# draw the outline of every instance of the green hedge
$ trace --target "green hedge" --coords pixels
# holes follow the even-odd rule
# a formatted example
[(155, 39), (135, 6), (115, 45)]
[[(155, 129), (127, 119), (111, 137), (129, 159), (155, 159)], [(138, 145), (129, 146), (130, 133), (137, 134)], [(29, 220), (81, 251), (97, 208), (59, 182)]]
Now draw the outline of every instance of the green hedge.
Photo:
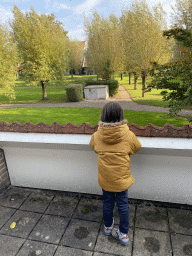
[[(85, 98), (84, 93), (84, 88), (86, 85), (86, 80), (88, 79), (84, 79), (83, 78), (79, 79), (75, 80), (77, 81), (73, 81), (73, 85), (77, 84), (82, 86), (83, 96), (83, 98)], [(92, 80), (91, 79), (91, 81), (92, 81)]]
[(109, 87), (109, 96), (112, 96), (116, 94), (117, 93), (118, 93), (119, 84), (117, 80), (113, 79), (109, 80), (101, 80), (95, 81), (85, 80), (85, 86), (92, 85), (108, 85)]
[(83, 91), (84, 85), (82, 84), (69, 84), (66, 88), (67, 97), (67, 101), (70, 102), (75, 102), (83, 100)]

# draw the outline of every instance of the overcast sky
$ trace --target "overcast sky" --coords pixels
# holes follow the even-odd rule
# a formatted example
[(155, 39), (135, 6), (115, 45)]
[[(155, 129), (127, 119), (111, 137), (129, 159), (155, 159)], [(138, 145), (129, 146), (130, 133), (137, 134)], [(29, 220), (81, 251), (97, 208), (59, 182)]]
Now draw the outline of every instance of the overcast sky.
[[(12, 12), (13, 4), (16, 4), (22, 12), (30, 11), (30, 6), (32, 6), (38, 14), (45, 13), (47, 14), (54, 13), (59, 21), (60, 21), (64, 24), (64, 28), (68, 31), (68, 35), (71, 39), (86, 40), (84, 33), (84, 16), (91, 18), (94, 8), (101, 16), (108, 17), (112, 12), (118, 17), (120, 17), (122, 9), (126, 9), (129, 8), (134, 0), (56, 0), (0, 0), (0, 19), (1, 23), (5, 23), (13, 17)], [(162, 5), (164, 10), (169, 14), (171, 10), (170, 4), (173, 5), (175, 4), (175, 0), (146, 0), (149, 6), (152, 6), (160, 2)], [(169, 26), (169, 15), (167, 21)]]

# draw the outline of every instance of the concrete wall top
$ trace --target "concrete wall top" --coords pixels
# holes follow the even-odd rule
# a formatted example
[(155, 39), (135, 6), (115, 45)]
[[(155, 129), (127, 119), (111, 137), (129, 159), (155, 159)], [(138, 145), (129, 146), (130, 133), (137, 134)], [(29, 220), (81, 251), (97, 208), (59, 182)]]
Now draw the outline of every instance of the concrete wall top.
[[(72, 134), (48, 134), (28, 133), (24, 133), (0, 132), (0, 148), (10, 147), (31, 148), (42, 148), (66, 150), (76, 150), (93, 151), (89, 145), (90, 140), (92, 135)], [(142, 145), (141, 150), (137, 153), (141, 154), (164, 155), (174, 155), (190, 157), (192, 156), (192, 140), (184, 138), (155, 138), (151, 137), (151, 138), (138, 137)]]

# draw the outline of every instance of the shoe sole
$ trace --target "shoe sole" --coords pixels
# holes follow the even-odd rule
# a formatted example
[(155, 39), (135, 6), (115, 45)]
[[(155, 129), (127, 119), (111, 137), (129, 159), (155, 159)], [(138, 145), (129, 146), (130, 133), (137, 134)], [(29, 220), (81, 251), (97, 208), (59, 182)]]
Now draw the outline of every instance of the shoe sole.
[(116, 239), (120, 241), (119, 242), (123, 245), (127, 245), (129, 243), (129, 239), (128, 242), (124, 242), (120, 239), (119, 238), (119, 237), (112, 236)]
[(110, 233), (105, 233), (105, 232), (104, 230), (104, 234), (108, 236), (112, 234), (112, 232)]

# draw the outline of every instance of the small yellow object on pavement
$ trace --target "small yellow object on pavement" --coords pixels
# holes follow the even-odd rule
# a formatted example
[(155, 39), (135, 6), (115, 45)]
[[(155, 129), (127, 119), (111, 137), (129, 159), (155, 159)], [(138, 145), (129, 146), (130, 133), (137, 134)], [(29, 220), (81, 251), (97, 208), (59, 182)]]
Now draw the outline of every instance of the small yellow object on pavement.
[(16, 222), (13, 222), (10, 226), (11, 229), (15, 228), (16, 224)]

